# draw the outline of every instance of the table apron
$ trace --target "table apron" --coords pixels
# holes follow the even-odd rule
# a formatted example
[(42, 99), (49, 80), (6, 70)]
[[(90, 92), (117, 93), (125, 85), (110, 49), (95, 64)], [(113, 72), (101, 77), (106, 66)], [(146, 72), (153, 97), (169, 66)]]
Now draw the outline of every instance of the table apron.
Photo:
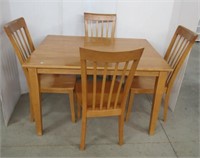
[(81, 74), (81, 70), (79, 69), (63, 69), (49, 68), (47, 69), (43, 68), (45, 69), (38, 68), (37, 71), (38, 74), (78, 74), (76, 75), (80, 74), (79, 75)]
[[(42, 68), (37, 68), (37, 73), (40, 74), (72, 74), (79, 75), (81, 74), (81, 70), (79, 69), (66, 69), (50, 68), (44, 68), (40, 69)], [(144, 70), (146, 71), (140, 70), (136, 71), (138, 70), (136, 70), (135, 76), (159, 76), (160, 72), (163, 72), (161, 71), (154, 71), (150, 70), (152, 71)], [(99, 70), (99, 73), (97, 74), (102, 74), (103, 72), (103, 70)], [(88, 71), (89, 75), (91, 73), (92, 75), (92, 71), (88, 70), (89, 72)], [(109, 76), (109, 72), (108, 70), (108, 74)], [(120, 71), (119, 72), (120, 74)]]

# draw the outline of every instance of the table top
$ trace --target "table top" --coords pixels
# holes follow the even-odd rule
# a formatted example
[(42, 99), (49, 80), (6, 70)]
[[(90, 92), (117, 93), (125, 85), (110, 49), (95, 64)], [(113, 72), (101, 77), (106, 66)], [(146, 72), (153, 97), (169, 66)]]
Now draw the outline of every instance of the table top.
[(31, 67), (43, 69), (41, 68), (55, 68), (64, 69), (62, 68), (80, 69), (80, 56), (79, 49), (80, 47), (90, 49), (101, 51), (115, 52), (126, 51), (142, 48), (144, 48), (144, 51), (140, 61), (137, 68), (137, 71), (170, 71), (172, 70), (165, 60), (162, 57), (151, 45), (146, 39), (138, 39), (116, 38), (93, 38), (78, 36), (72, 36), (52, 35), (48, 35), (35, 51), (34, 51), (30, 57), (23, 65), (23, 67), (29, 68)]

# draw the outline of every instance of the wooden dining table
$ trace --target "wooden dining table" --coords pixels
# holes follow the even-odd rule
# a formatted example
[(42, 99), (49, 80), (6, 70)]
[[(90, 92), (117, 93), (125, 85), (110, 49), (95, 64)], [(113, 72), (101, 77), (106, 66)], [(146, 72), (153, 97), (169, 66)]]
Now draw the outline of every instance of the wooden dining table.
[(80, 75), (81, 73), (79, 47), (101, 51), (114, 52), (134, 50), (140, 48), (144, 48), (144, 51), (137, 68), (135, 75), (140, 76), (156, 76), (155, 92), (153, 100), (149, 126), (149, 134), (152, 135), (155, 133), (156, 125), (157, 121), (165, 84), (168, 73), (173, 70), (162, 57), (153, 47), (146, 39), (122, 38), (100, 38), (76, 36), (50, 35), (48, 35), (35, 50), (31, 55), (27, 61), (23, 65), (24, 68), (28, 69), (30, 85), (30, 94), (33, 106), (34, 106), (34, 113), (36, 128), (37, 135), (42, 135), (43, 131), (42, 118), (42, 111), (40, 98), (39, 75), (42, 74), (75, 74)]

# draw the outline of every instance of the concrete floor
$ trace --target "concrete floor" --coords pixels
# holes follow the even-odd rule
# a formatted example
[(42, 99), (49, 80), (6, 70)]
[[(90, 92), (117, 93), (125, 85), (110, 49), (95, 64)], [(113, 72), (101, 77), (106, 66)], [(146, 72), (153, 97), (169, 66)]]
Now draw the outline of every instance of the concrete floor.
[(122, 147), (118, 145), (118, 135), (117, 118), (98, 118), (88, 120), (86, 144), (86, 151), (80, 151), (79, 148), (81, 124), (80, 120), (76, 123), (72, 123), (70, 117), (69, 101), (67, 95), (51, 94), (42, 95), (43, 120), (44, 134), (43, 136), (36, 136), (34, 123), (29, 122), (29, 100), (27, 94), (21, 96), (11, 119), (8, 127), (4, 127), (2, 116), (1, 117), (1, 157), (87, 157), (91, 156), (92, 157), (200, 157), (199, 150), (200, 150), (199, 131), (199, 81), (199, 63), (200, 45), (196, 43), (189, 58), (189, 63), (186, 72), (176, 107), (175, 112), (169, 111), (168, 120), (166, 124), (162, 122), (162, 116), (160, 112), (160, 119), (157, 124), (156, 132), (154, 136), (149, 136), (147, 131), (148, 131), (149, 120), (151, 105), (151, 96), (143, 95), (137, 95), (130, 121), (125, 124), (125, 130), (124, 137), (125, 143)]

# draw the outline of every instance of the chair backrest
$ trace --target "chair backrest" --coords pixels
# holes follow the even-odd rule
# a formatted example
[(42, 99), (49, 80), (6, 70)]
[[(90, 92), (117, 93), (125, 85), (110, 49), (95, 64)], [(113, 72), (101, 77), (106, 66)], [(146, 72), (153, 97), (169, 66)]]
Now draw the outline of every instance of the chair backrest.
[(182, 26), (178, 26), (178, 27), (174, 35), (168, 48), (164, 58), (168, 63), (174, 70), (168, 75), (167, 84), (168, 87), (173, 85), (173, 84), (178, 73), (185, 60), (191, 49), (195, 41), (198, 36), (197, 34)]
[[(132, 80), (137, 66), (140, 58), (143, 52), (143, 48), (136, 50), (124, 52), (102, 52), (80, 48), (81, 68), (82, 93), (82, 106), (84, 111), (88, 109), (96, 111), (97, 110), (103, 112), (119, 109), (124, 110), (126, 102), (127, 97), (129, 92)], [(92, 81), (89, 83), (93, 85), (87, 85), (89, 80), (91, 80), (91, 77), (87, 77), (92, 74)], [(108, 75), (112, 77), (111, 80), (106, 76)], [(102, 76), (102, 78), (99, 82), (98, 78)], [(91, 105), (89, 103), (89, 98), (93, 99), (90, 101)], [(128, 76), (126, 80), (125, 79), (126, 74)], [(100, 87), (97, 86), (100, 81)], [(109, 114), (114, 115), (112, 112)], [(90, 86), (91, 88), (86, 89)]]
[(14, 48), (16, 54), (21, 64), (23, 64), (29, 57), (34, 50), (35, 49), (29, 32), (27, 26), (23, 17), (19, 18), (6, 24), (5, 23), (4, 29), (10, 41)]
[(85, 32), (85, 36), (90, 37), (99, 37), (114, 38), (116, 23), (116, 14), (102, 14), (88, 13), (84, 13)]

